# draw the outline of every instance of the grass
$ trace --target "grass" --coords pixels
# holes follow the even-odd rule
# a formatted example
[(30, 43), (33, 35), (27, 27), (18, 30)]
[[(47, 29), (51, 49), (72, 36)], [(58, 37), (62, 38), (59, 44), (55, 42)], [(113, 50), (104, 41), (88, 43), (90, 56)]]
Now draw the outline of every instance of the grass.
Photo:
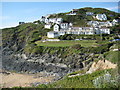
[(105, 53), (105, 58), (113, 63), (118, 63), (119, 59), (120, 51), (109, 51)]
[(57, 41), (59, 42), (55, 41), (51, 42), (50, 41), (44, 42), (39, 41), (35, 42), (38, 46), (42, 46), (55, 47), (65, 47), (72, 46), (76, 44), (81, 44), (81, 46), (85, 47), (89, 47), (98, 45), (98, 44), (94, 42), (97, 40), (89, 40), (77, 41), (71, 40), (68, 40), (64, 41)]
[[(37, 88), (95, 88), (93, 84), (93, 80), (99, 76), (104, 75), (106, 70), (102, 70), (101, 71), (97, 71), (91, 74), (81, 75), (83, 76), (70, 77), (72, 78), (65, 76), (67, 77), (63, 77), (65, 78), (54, 83), (46, 85), (44, 84), (39, 85)], [(110, 71), (112, 69), (108, 69), (107, 71)]]

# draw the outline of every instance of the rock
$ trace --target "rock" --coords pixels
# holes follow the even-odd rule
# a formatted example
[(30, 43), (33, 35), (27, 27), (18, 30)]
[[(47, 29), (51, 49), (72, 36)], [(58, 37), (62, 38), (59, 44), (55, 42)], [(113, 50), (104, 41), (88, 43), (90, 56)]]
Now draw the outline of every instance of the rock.
[(91, 73), (97, 70), (102, 70), (107, 69), (116, 68), (117, 66), (117, 64), (114, 64), (107, 60), (100, 60), (97, 62), (93, 62), (93, 63), (90, 69), (88, 69), (90, 70), (85, 73)]
[[(48, 54), (50, 53), (41, 54), (37, 54), (35, 55), (31, 54), (27, 54), (23, 53), (22, 49), (18, 51), (20, 52), (19, 53), (14, 51), (15, 46), (11, 48), (11, 46), (6, 46), (3, 50), (2, 57), (3, 55), (3, 68), (9, 70), (19, 72), (23, 72), (32, 73), (43, 72), (43, 71), (54, 74), (57, 73), (60, 77), (61, 75), (61, 77), (65, 75), (69, 72), (74, 71), (79, 69), (84, 68), (84, 66), (82, 62), (87, 60), (88, 58), (92, 56), (92, 54), (88, 54), (82, 53), (71, 55), (65, 57), (61, 57), (61, 54), (55, 53), (52, 55)], [(90, 61), (85, 64), (90, 64), (88, 63), (92, 61)]]

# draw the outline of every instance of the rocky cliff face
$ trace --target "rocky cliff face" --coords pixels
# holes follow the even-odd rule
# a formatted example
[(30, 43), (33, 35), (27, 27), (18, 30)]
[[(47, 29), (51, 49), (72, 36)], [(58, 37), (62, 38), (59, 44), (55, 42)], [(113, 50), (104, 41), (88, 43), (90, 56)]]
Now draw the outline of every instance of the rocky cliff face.
[(118, 65), (110, 62), (111, 61), (105, 60), (100, 60), (97, 62), (93, 62), (93, 63), (90, 68), (86, 73), (91, 73), (99, 70), (110, 69), (118, 67), (116, 66)]
[(2, 68), (9, 71), (22, 72), (32, 73), (43, 72), (47, 72), (51, 74), (58, 74), (59, 76), (63, 76), (68, 73), (72, 72), (76, 70), (79, 70), (83, 68), (88, 65), (89, 65), (90, 62), (94, 60), (91, 58), (95, 55), (81, 53), (68, 56), (64, 58), (60, 57), (60, 54), (56, 54), (56, 53), (52, 55), (48, 53), (41, 54), (29, 55), (24, 54), (22, 51), (14, 51), (14, 48), (10, 49), (12, 48), (7, 46), (3, 48), (2, 59), (2, 63), (3, 67)]

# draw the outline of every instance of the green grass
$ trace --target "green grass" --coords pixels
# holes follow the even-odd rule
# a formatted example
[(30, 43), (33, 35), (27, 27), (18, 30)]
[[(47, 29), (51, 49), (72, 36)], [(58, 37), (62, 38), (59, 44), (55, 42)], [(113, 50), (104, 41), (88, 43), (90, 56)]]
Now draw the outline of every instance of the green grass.
[[(39, 85), (37, 88), (95, 88), (93, 84), (93, 80), (98, 77), (104, 74), (105, 74), (105, 72), (106, 70), (101, 70), (103, 71), (97, 71), (91, 74), (82, 75), (82, 76), (71, 77), (71, 78), (67, 76), (65, 77), (63, 77), (65, 78), (54, 83), (46, 85), (44, 84)], [(112, 69), (108, 70), (106, 71), (110, 71)]]
[(43, 46), (54, 47), (63, 47), (72, 46), (76, 44), (81, 44), (82, 47), (89, 47), (98, 45), (99, 44), (95, 43), (95, 40), (89, 40), (79, 41), (68, 40), (64, 41), (57, 41), (59, 42), (55, 41), (51, 42), (50, 41), (44, 42), (38, 41), (35, 43), (39, 46)]
[(105, 58), (113, 63), (118, 63), (120, 52), (120, 51), (109, 51), (105, 53)]

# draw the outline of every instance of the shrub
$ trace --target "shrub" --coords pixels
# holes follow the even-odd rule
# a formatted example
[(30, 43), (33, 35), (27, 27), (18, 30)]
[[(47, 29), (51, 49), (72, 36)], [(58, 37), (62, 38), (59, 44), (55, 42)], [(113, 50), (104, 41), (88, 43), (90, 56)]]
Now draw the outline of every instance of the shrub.
[(117, 78), (112, 78), (110, 73), (107, 72), (107, 73), (101, 76), (100, 76), (93, 80), (93, 85), (97, 88), (117, 88), (118, 87), (118, 83), (116, 79)]

